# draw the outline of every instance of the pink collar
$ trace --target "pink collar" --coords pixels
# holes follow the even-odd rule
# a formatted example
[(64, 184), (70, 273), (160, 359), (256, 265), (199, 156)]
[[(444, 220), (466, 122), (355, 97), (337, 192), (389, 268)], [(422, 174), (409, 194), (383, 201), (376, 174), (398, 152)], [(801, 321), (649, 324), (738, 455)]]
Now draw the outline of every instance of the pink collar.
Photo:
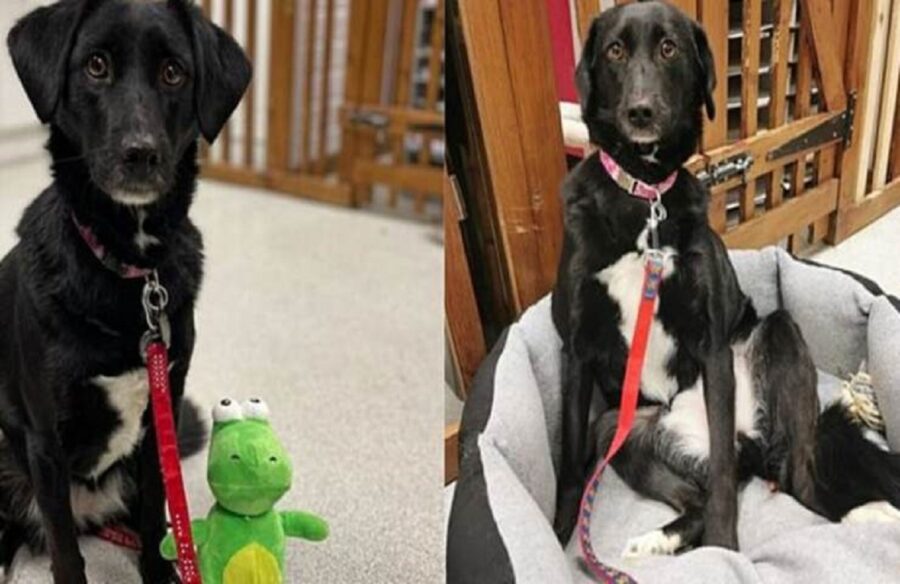
[(608, 153), (601, 149), (599, 152), (600, 161), (607, 172), (620, 187), (631, 195), (640, 198), (647, 200), (653, 200), (661, 196), (671, 189), (676, 181), (678, 174), (677, 169), (662, 181), (655, 184), (648, 184), (635, 178), (625, 171)]
[(133, 279), (144, 278), (151, 274), (152, 270), (135, 266), (121, 261), (112, 254), (108, 252), (104, 245), (100, 242), (96, 235), (89, 226), (81, 224), (73, 212), (72, 219), (80, 235), (93, 254), (101, 263), (104, 267), (117, 274), (124, 279)]

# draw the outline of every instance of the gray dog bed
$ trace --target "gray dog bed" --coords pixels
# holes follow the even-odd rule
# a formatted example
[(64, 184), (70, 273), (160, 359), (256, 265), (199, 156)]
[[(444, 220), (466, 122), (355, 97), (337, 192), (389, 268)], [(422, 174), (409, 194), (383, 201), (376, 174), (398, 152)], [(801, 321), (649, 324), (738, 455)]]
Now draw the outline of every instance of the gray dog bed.
[[(459, 482), (447, 493), (452, 502), (448, 528), (448, 575), (451, 582), (563, 584), (591, 581), (579, 568), (576, 540), (561, 548), (552, 529), (556, 492), (555, 469), (560, 457), (560, 340), (551, 322), (549, 296), (530, 308), (504, 335), (478, 373), (473, 391), (464, 411), (461, 438), (462, 461)], [(635, 495), (610, 469), (604, 475), (595, 505), (592, 535), (596, 552), (603, 561), (625, 570), (642, 583), (754, 582), (775, 583), (900, 583), (900, 521), (833, 524), (810, 512), (787, 495), (770, 492), (766, 484), (754, 478), (740, 494), (739, 553), (716, 548), (699, 548), (677, 556), (623, 560), (620, 555), (628, 539), (659, 527), (676, 517), (670, 507)], [(841, 382), (867, 364), (887, 426), (887, 440), (892, 450), (900, 451), (900, 302), (857, 275), (795, 259), (780, 249), (731, 253), (743, 291), (751, 296), (761, 316), (783, 307), (790, 311), (802, 330), (820, 372), (819, 391), (823, 405), (839, 396)]]

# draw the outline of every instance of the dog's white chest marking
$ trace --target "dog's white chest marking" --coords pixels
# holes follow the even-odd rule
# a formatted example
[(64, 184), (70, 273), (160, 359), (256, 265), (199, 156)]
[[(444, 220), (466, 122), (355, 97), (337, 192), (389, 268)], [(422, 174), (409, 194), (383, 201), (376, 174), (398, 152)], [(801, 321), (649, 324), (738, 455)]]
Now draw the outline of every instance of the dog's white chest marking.
[[(710, 443), (707, 415), (703, 393), (704, 389), (702, 379), (698, 379), (693, 386), (676, 395), (667, 414), (661, 420), (662, 426), (676, 436), (682, 452), (690, 456), (700, 459), (708, 459)], [(735, 432), (752, 438), (758, 435), (756, 424), (758, 407), (748, 351), (749, 342), (734, 345), (735, 405)]]
[[(641, 252), (629, 252), (621, 257), (617, 262), (596, 274), (596, 278), (606, 286), (608, 295), (619, 305), (621, 316), (619, 328), (629, 347), (633, 336), (641, 297), (645, 271), (645, 258)], [(642, 394), (649, 399), (667, 404), (678, 389), (677, 379), (668, 373), (667, 366), (677, 347), (672, 336), (666, 332), (658, 319), (654, 318), (651, 328), (642, 376), (641, 389)], [(667, 247), (663, 249), (664, 257), (663, 281), (675, 272), (675, 259), (676, 254), (672, 248)], [(638, 240), (638, 249), (646, 248), (646, 229)], [(660, 308), (657, 301), (656, 312)]]
[(146, 370), (136, 369), (115, 377), (97, 377), (91, 380), (93, 384), (105, 391), (108, 404), (116, 413), (120, 422), (109, 437), (106, 450), (101, 456), (91, 474), (94, 478), (100, 475), (118, 460), (131, 454), (137, 445), (142, 435), (142, 418), (148, 404), (149, 390)]
[(137, 230), (134, 238), (135, 244), (142, 253), (151, 245), (159, 245), (160, 243), (159, 239), (154, 236), (147, 233), (144, 228), (144, 224), (146, 219), (146, 211), (139, 209), (137, 212)]

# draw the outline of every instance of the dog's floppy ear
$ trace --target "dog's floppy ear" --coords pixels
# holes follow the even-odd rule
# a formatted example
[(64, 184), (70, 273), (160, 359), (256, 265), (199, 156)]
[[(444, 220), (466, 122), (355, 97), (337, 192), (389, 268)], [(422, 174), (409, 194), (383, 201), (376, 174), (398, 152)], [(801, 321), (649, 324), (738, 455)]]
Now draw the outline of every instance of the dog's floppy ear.
[(717, 82), (713, 55), (710, 49), (706, 33), (698, 23), (693, 22), (693, 31), (694, 41), (697, 52), (698, 65), (700, 74), (698, 78), (698, 91), (703, 92), (704, 98), (704, 102), (708, 117), (711, 121), (715, 118), (716, 112), (714, 97), (713, 93)]
[(242, 49), (232, 37), (205, 17), (198, 7), (190, 7), (190, 23), (195, 65), (195, 104), (201, 133), (209, 143), (213, 142), (239, 103), (251, 80), (252, 74), (252, 66)]
[(587, 36), (582, 48), (581, 55), (575, 71), (576, 88), (579, 94), (583, 119), (593, 110), (594, 84), (594, 70), (596, 63), (596, 46), (599, 33), (599, 19), (595, 18), (591, 24)]
[(77, 30), (89, 4), (89, 0), (63, 0), (55, 4), (36, 9), (18, 21), (8, 34), (7, 42), (14, 67), (41, 122), (46, 123), (51, 120), (62, 94), (66, 81), (68, 60), (73, 46)]

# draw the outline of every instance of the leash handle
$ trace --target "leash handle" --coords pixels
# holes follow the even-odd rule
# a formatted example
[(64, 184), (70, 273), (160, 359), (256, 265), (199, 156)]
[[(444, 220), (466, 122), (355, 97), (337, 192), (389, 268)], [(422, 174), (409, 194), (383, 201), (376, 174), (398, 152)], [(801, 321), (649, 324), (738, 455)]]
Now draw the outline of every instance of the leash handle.
[(197, 558), (192, 536), (190, 518), (181, 469), (172, 405), (169, 381), (169, 364), (167, 347), (160, 339), (149, 343), (146, 350), (147, 367), (149, 379), (151, 401), (160, 466), (178, 559), (178, 567), (183, 584), (202, 584)]
[(624, 572), (600, 562), (593, 549), (590, 534), (591, 519), (594, 501), (602, 474), (612, 459), (624, 444), (633, 426), (640, 390), (641, 377), (664, 266), (662, 253), (654, 249), (647, 251), (647, 259), (638, 312), (624, 377), (616, 431), (612, 441), (604, 457), (597, 465), (589, 480), (582, 496), (579, 513), (578, 534), (581, 552), (588, 570), (599, 581), (605, 584), (638, 584), (631, 576)]

